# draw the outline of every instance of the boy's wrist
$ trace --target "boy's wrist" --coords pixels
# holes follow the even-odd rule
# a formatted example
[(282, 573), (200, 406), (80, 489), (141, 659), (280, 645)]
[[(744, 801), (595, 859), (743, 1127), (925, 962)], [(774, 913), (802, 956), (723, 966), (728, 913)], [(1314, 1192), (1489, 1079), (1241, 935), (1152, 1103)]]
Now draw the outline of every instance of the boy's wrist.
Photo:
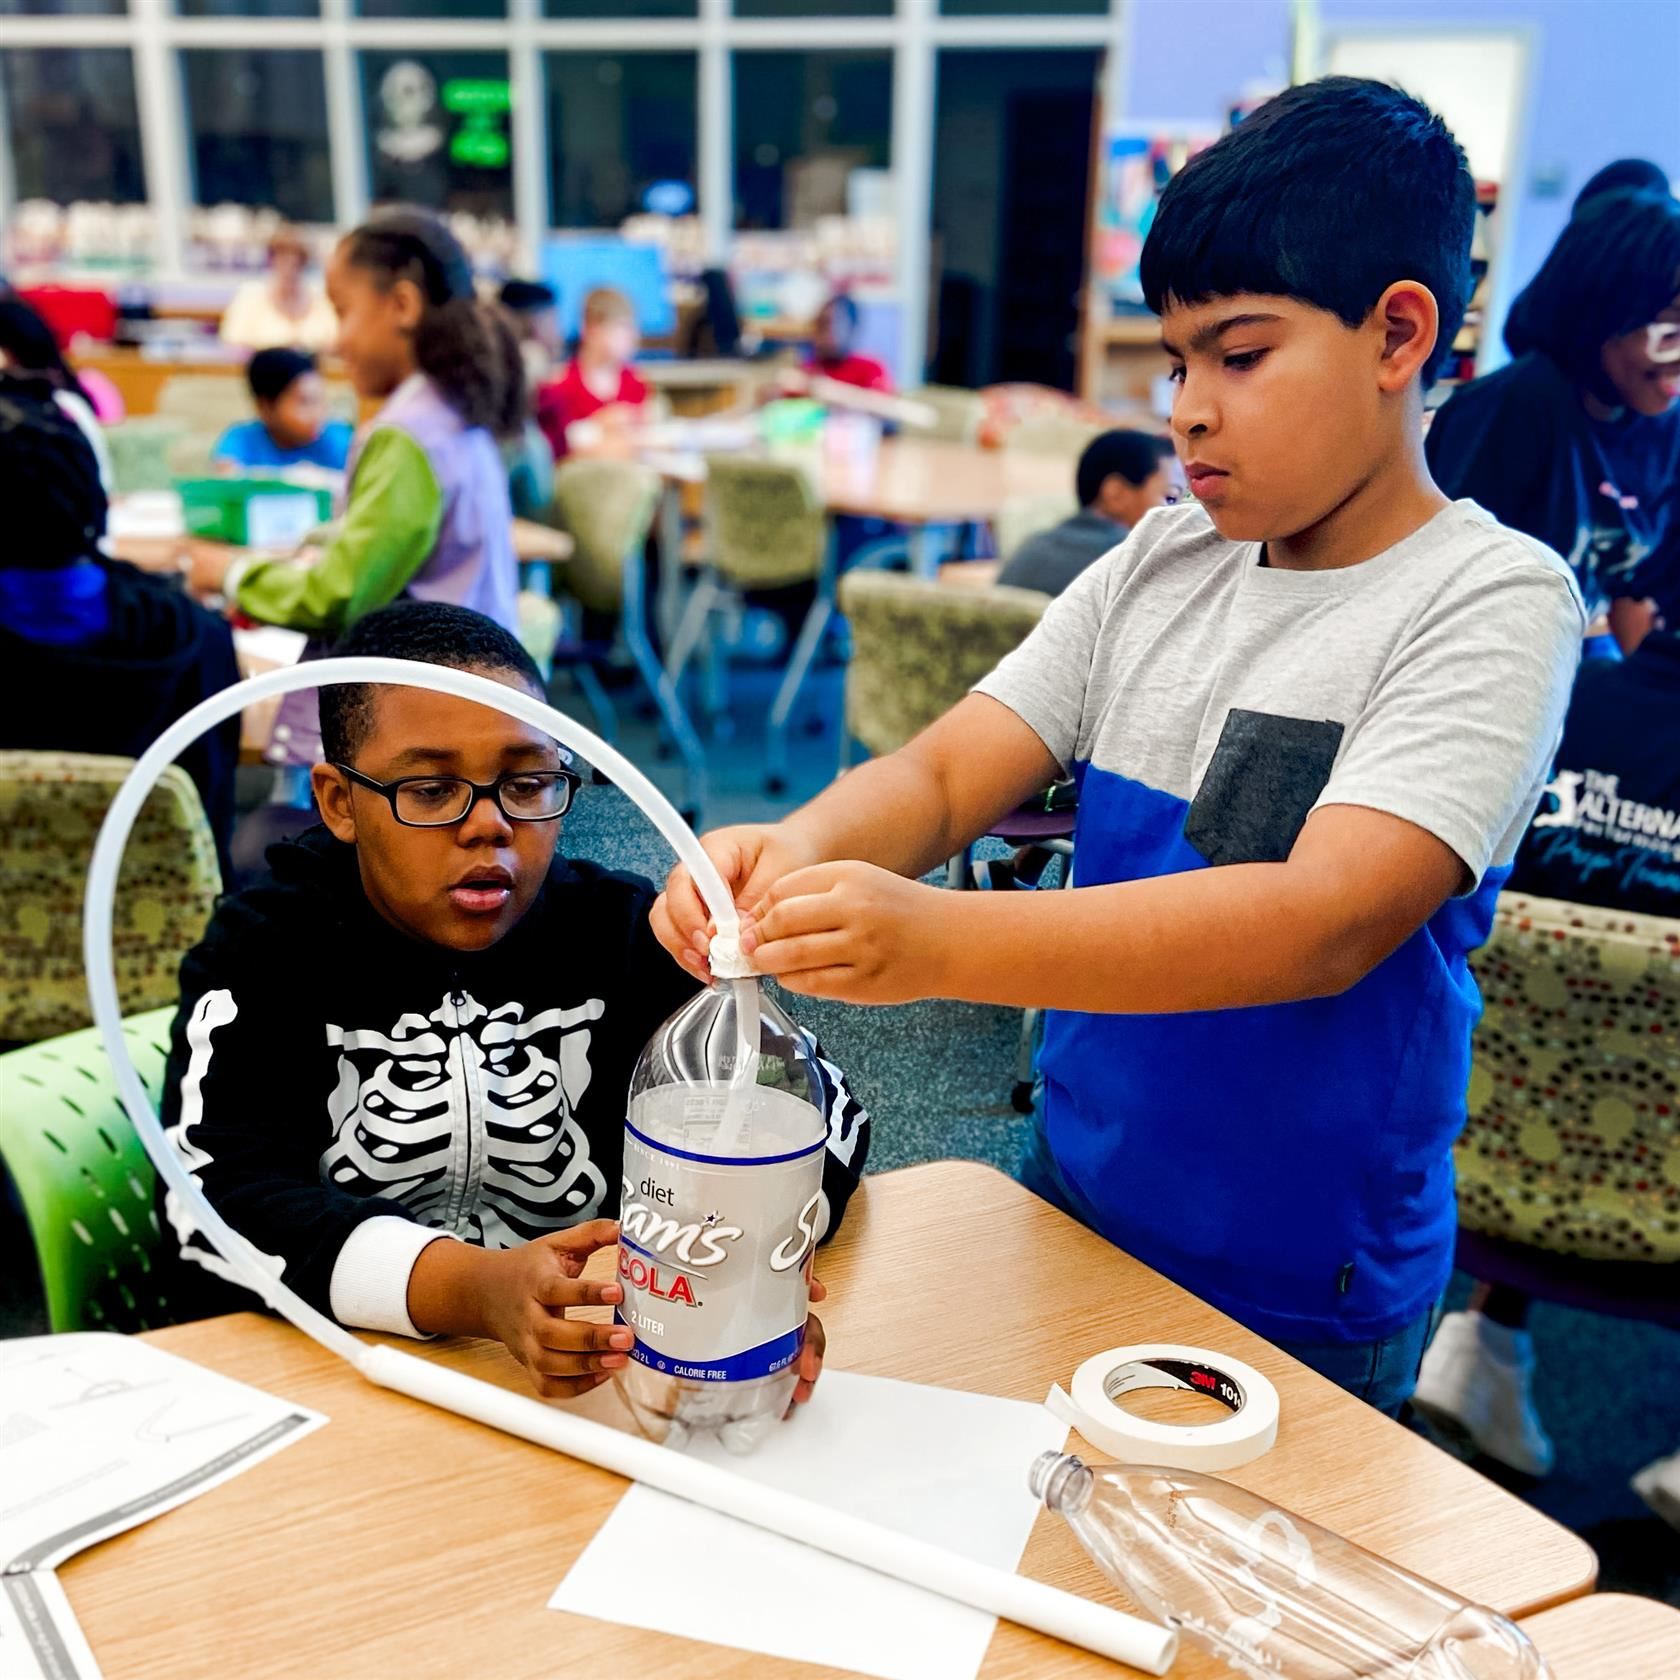
[(487, 1337), (489, 1286), (495, 1274), (495, 1253), (442, 1235), (421, 1251), (410, 1273), (407, 1297), (407, 1311), (416, 1328), (425, 1334)]

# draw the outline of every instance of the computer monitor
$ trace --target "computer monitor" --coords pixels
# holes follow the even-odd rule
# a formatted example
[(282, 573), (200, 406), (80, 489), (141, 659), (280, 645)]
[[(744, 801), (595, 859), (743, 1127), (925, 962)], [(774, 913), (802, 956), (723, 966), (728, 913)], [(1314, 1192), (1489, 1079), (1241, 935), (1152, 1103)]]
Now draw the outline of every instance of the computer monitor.
[(596, 287), (612, 287), (625, 295), (633, 307), (641, 334), (658, 338), (670, 334), (675, 328), (675, 309), (669, 293), (663, 250), (657, 246), (631, 243), (617, 239), (572, 240), (558, 238), (544, 243), (541, 267), (543, 278), (555, 289), (562, 338), (569, 343), (578, 336), (581, 326), (581, 310), (584, 297)]

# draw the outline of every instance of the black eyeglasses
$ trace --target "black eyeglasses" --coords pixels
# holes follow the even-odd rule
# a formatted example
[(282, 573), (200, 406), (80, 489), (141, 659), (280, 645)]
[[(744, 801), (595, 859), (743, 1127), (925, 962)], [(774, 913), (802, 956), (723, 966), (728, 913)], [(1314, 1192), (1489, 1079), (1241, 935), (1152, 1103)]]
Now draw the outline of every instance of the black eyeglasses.
[(566, 814), (582, 778), (566, 769), (508, 772), (483, 785), (462, 777), (410, 776), (382, 783), (336, 760), (334, 765), (353, 781), (385, 797), (398, 823), (421, 828), (449, 826), (465, 820), (480, 798), (491, 798), (506, 818), (518, 822), (554, 821)]

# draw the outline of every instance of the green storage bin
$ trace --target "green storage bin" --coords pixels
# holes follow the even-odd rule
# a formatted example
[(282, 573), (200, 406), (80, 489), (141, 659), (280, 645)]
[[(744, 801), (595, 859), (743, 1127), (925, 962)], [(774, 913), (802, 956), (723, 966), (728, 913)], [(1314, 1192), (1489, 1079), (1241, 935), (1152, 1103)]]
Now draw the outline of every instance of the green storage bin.
[(247, 547), (281, 547), (295, 545), (331, 516), (331, 496), (329, 491), (276, 478), (238, 477), (178, 479), (175, 485), (182, 499), (185, 526), (189, 535)]

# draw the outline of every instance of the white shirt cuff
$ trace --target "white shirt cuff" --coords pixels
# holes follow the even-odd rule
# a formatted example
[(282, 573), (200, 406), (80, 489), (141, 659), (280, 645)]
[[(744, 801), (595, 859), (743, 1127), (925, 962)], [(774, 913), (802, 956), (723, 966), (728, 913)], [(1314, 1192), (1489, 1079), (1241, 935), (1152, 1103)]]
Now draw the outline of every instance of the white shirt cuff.
[(343, 1325), (419, 1338), (426, 1335), (413, 1324), (407, 1309), (408, 1282), (420, 1253), (436, 1239), (459, 1240), (451, 1234), (396, 1216), (375, 1216), (358, 1224), (340, 1249), (330, 1280), (329, 1302), (333, 1316)]

